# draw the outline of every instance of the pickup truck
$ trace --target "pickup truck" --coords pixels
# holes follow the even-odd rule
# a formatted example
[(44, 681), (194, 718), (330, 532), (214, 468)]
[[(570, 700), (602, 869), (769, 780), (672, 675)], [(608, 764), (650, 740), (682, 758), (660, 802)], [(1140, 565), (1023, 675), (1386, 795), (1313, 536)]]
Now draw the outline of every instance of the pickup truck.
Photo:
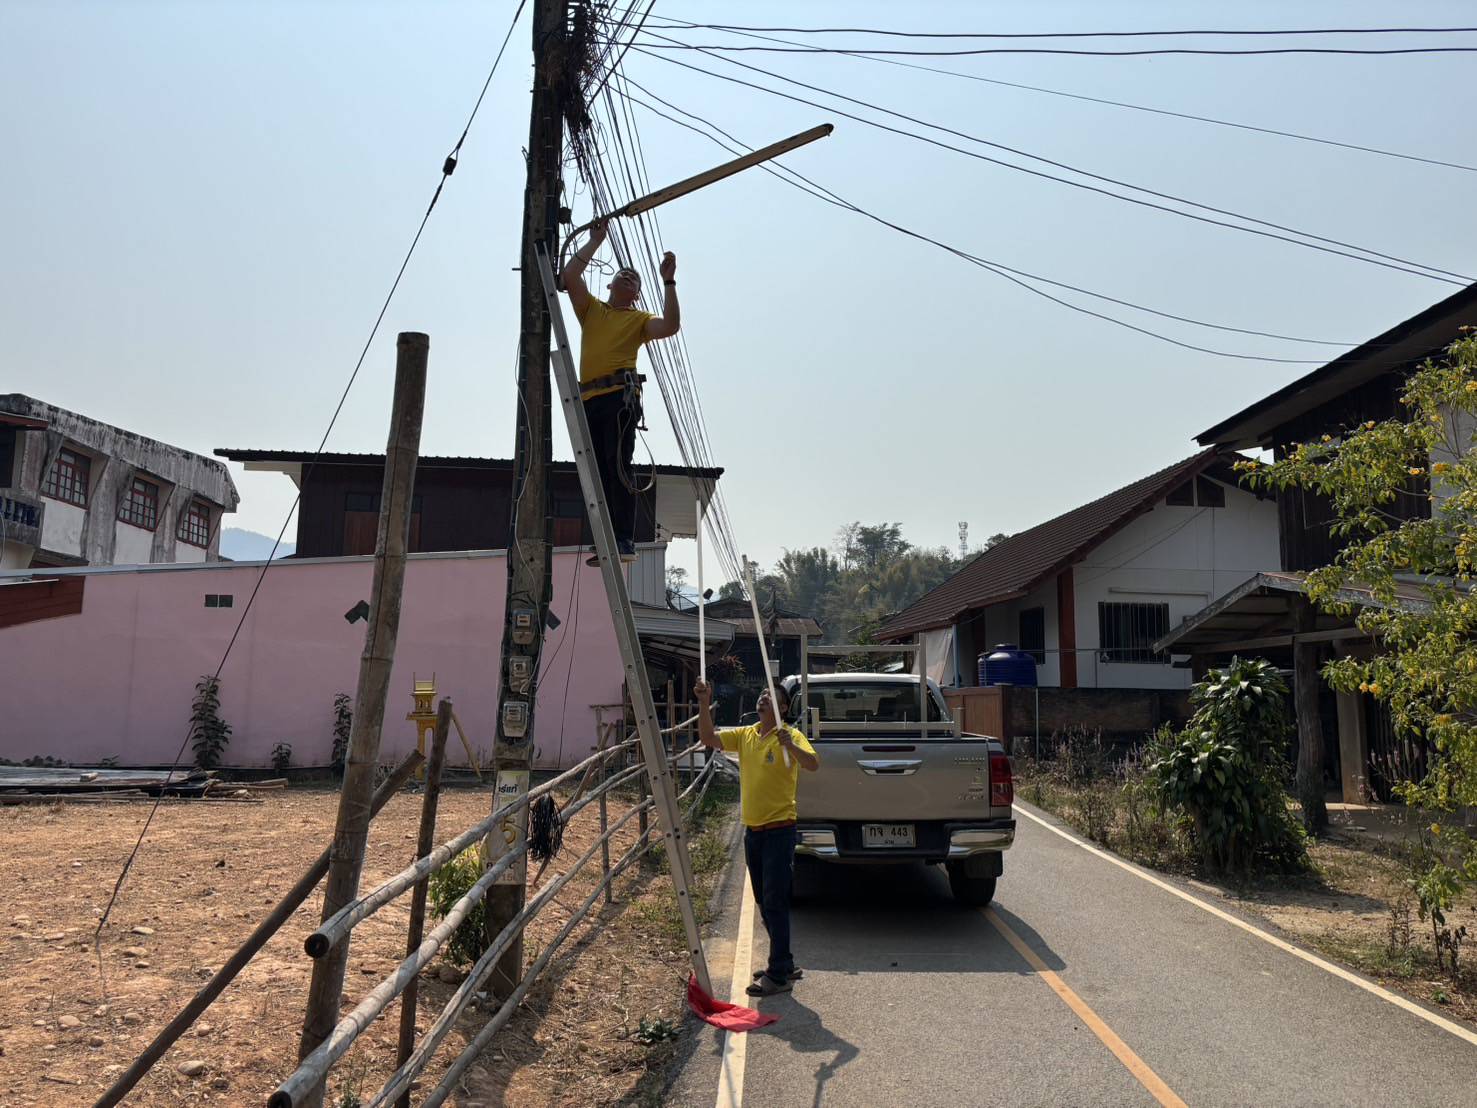
[(809, 737), (821, 761), (818, 771), (799, 775), (796, 855), (836, 863), (943, 863), (956, 901), (970, 905), (988, 904), (1003, 870), (1003, 852), (1014, 843), (1012, 767), (1001, 743), (996, 738), (962, 733), (933, 680), (921, 689), (918, 675), (864, 672), (787, 677), (782, 683), (790, 695), (792, 722)]

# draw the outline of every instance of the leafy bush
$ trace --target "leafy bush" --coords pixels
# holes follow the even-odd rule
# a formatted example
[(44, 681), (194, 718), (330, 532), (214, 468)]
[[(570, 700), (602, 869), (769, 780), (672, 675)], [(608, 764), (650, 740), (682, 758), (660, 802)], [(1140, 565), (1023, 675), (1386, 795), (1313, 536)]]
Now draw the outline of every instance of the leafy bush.
[(1287, 774), (1284, 754), (1292, 728), (1287, 708), (1287, 687), (1272, 665), (1264, 660), (1233, 659), (1227, 669), (1211, 671), (1191, 692), (1194, 713), (1182, 733), (1161, 739), (1158, 759), (1151, 765), (1162, 803), (1182, 813), (1203, 863), (1215, 871), (1246, 873), (1257, 867), (1292, 873), (1308, 868), (1305, 835), (1289, 811), (1284, 785)]
[(333, 768), (341, 771), (345, 765), (349, 744), (353, 717), (352, 701), (348, 694), (340, 692), (334, 696), (334, 709), (333, 740), (331, 762)]
[(196, 696), (192, 704), (190, 739), (197, 767), (203, 769), (216, 769), (229, 742), (231, 729), (220, 716), (220, 682), (217, 676), (202, 676), (196, 687)]
[[(437, 918), (443, 918), (483, 875), (486, 868), (481, 844), (467, 849), (430, 877), (428, 885), (428, 898), (430, 906)], [(485, 899), (473, 906), (442, 951), (447, 960), (456, 966), (468, 966), (480, 957), (484, 949)]]

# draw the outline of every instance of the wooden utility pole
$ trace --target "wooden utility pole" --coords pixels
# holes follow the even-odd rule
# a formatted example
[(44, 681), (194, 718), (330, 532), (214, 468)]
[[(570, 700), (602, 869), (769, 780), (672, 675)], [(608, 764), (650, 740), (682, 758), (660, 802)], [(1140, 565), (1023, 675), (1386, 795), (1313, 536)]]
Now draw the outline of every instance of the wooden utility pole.
[[(429, 339), (425, 334), (408, 332), (399, 334), (392, 416), (382, 488), (368, 628), (357, 683), (354, 716), (339, 803), (321, 919), (325, 921), (357, 896), (367, 839), (386, 699), (398, 632), (415, 476), (422, 422)], [(299, 1061), (319, 1045), (337, 1024), (350, 942), (347, 937), (314, 964), (299, 1050)], [(302, 1102), (305, 1108), (320, 1108), (324, 1091), (321, 1084)]]
[[(527, 792), (534, 748), (536, 684), (551, 586), (547, 470), (551, 458), (550, 321), (533, 249), (540, 243), (556, 258), (563, 131), (561, 89), (568, 87), (558, 76), (567, 28), (567, 0), (534, 0), (532, 34), (534, 70), (521, 255), (521, 331), (518, 371), (519, 402), (515, 405), (515, 485), (511, 512), (505, 626), (502, 644), (495, 754), (494, 808)], [(488, 893), (486, 904), (487, 934), (494, 937), (521, 909), (525, 901), (526, 861), (521, 858)], [(487, 838), (488, 866), (527, 836), (527, 806)], [(521, 935), (499, 962), (491, 977), (491, 989), (506, 998), (521, 978), (523, 951)]]
[(1311, 834), (1319, 834), (1327, 828), (1328, 820), (1323, 774), (1323, 734), (1319, 705), (1321, 681), (1318, 670), (1318, 645), (1300, 637), (1316, 630), (1316, 611), (1307, 597), (1297, 596), (1293, 601), (1294, 706), (1299, 740), (1299, 752), (1296, 770), (1296, 791), (1301, 805), (1304, 827)]

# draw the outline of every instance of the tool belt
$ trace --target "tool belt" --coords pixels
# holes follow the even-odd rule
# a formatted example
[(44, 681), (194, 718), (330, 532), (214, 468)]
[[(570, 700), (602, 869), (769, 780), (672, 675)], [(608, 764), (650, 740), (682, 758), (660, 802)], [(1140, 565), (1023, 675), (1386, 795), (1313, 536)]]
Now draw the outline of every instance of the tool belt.
[(640, 385), (646, 380), (645, 375), (639, 374), (633, 369), (627, 369), (603, 376), (590, 381), (580, 382), (581, 400), (589, 399), (591, 393), (619, 387), (639, 390)]

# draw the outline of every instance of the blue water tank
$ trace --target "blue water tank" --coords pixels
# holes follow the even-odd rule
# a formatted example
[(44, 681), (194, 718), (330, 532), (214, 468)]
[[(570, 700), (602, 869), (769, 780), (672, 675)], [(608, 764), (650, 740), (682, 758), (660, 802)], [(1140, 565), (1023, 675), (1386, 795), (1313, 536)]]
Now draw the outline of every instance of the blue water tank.
[(1016, 644), (999, 644), (990, 653), (979, 655), (977, 660), (979, 685), (994, 686), (1002, 685), (1024, 687), (1035, 687), (1037, 683), (1037, 670), (1033, 654), (1020, 650)]

